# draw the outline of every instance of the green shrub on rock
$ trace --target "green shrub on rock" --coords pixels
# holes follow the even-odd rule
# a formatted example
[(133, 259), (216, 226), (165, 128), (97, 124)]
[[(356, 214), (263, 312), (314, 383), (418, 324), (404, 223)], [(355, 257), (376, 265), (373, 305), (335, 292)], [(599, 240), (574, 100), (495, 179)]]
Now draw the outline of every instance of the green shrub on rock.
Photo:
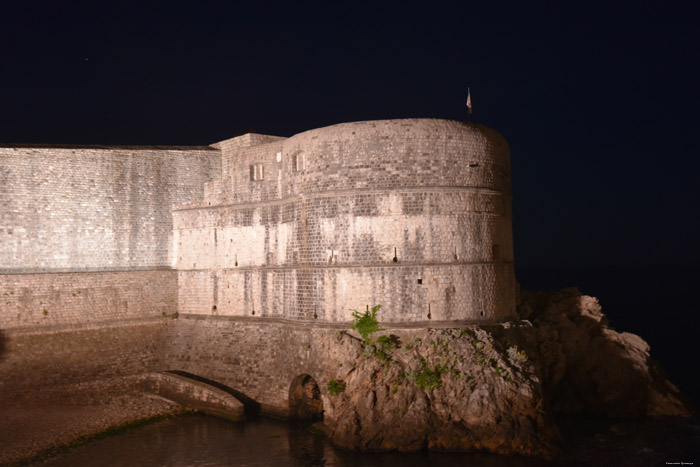
[(333, 396), (337, 395), (343, 392), (345, 392), (344, 391), (346, 387), (346, 383), (342, 381), (331, 379), (328, 383), (328, 390), (330, 395)]
[(394, 348), (399, 347), (398, 343), (398, 339), (394, 336), (390, 336), (382, 335), (377, 338), (377, 344), (388, 350), (390, 350)]

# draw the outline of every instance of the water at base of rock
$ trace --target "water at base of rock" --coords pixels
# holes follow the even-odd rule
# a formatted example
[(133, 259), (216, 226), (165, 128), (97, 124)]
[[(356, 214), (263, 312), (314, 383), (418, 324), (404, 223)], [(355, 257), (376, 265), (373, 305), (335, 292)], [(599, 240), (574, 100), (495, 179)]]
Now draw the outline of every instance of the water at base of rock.
[(415, 453), (355, 453), (334, 448), (325, 436), (315, 431), (311, 425), (294, 424), (262, 417), (241, 423), (233, 423), (213, 417), (193, 415), (163, 421), (108, 438), (88, 443), (69, 452), (35, 465), (58, 467), (91, 466), (150, 466), (173, 467), (198, 466), (245, 466), (249, 467), (300, 466), (361, 466), (365, 467), (382, 466), (434, 466), (477, 465), (485, 467), (507, 465), (519, 467), (536, 467), (550, 465), (537, 459), (517, 458), (478, 453), (444, 453), (423, 451)]
[(575, 418), (562, 419), (559, 424), (566, 439), (558, 458), (548, 462), (540, 459), (479, 453), (449, 453), (424, 451), (409, 453), (390, 452), (374, 453), (359, 453), (334, 448), (327, 439), (310, 425), (295, 424), (261, 417), (241, 423), (233, 423), (209, 416), (192, 415), (162, 421), (90, 443), (36, 465), (57, 467), (92, 466), (136, 467), (141, 466), (183, 467), (188, 466), (223, 466), (270, 467), (280, 466), (396, 467), (441, 467), (468, 466), (491, 467), (532, 467), (610, 465), (638, 466), (663, 465), (667, 462), (693, 462), (700, 458), (700, 426), (696, 420), (672, 418), (642, 421), (610, 421)]

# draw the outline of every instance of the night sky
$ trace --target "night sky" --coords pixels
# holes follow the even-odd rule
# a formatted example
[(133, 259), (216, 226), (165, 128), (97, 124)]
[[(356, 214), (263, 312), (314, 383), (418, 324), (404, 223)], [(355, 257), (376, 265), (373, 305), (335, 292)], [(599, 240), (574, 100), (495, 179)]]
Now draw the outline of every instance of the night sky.
[(226, 9), (211, 3), (161, 3), (133, 9), (116, 5), (110, 8), (56, 1), (50, 9), (37, 5), (4, 8), (0, 16), (0, 142), (143, 145), (206, 145), (250, 131), (283, 136), (337, 123), (372, 119), (426, 117), (466, 120), (466, 86), (471, 86), (475, 121), (499, 130), (511, 144), (513, 178), (515, 258), (519, 266), (571, 266), (633, 264), (691, 264), (700, 262), (699, 163), (700, 41), (699, 2), (619, 3), (599, 7), (520, 2), (514, 7), (502, 2), (486, 11), (469, 5), (456, 8), (427, 2), (415, 7), (403, 2), (368, 8), (349, 3), (321, 8), (300, 2), (284, 7), (258, 2), (228, 2)]

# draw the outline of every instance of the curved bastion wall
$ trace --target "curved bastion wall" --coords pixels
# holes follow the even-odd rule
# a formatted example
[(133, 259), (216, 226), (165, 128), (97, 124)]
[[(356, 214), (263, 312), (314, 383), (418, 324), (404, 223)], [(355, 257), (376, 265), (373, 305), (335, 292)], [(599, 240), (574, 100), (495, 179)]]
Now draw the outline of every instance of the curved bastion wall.
[(178, 277), (178, 308), (181, 313), (285, 318), (313, 322), (345, 322), (351, 320), (351, 310), (382, 304), (382, 321), (405, 322), (456, 321), (488, 322), (508, 320), (515, 312), (511, 219), (510, 164), (508, 144), (496, 131), (477, 125), (436, 119), (409, 119), (347, 123), (304, 132), (286, 139), (249, 135), (216, 144), (222, 151), (222, 178), (208, 185), (204, 202), (180, 206), (174, 212), (174, 256)]

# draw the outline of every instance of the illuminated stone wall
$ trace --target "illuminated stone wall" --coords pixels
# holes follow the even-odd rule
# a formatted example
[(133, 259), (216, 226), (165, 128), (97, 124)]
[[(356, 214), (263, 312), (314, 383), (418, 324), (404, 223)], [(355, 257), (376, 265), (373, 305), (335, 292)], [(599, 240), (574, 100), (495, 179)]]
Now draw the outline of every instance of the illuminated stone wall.
[(139, 268), (169, 267), (172, 229), (172, 209), (174, 205), (203, 198), (205, 183), (220, 175), (220, 152), (210, 147), (33, 147), (4, 145), (0, 152), (0, 273), (134, 269)]
[(350, 309), (382, 304), (385, 321), (503, 321), (515, 315), (511, 218), (510, 165), (508, 145), (499, 134), (485, 127), (446, 120), (414, 119), (341, 124), (302, 133), (285, 140), (250, 140), (249, 135), (220, 143), (224, 172), (220, 181), (201, 203), (192, 203), (174, 210), (174, 263), (179, 272), (179, 308), (183, 313), (281, 317), (290, 319), (329, 322), (350, 320)]
[[(305, 372), (318, 373), (315, 338), (348, 326), (352, 310), (382, 304), (381, 322), (411, 323), (418, 327), (452, 323), (505, 321), (515, 316), (509, 148), (498, 132), (476, 125), (444, 120), (416, 119), (341, 124), (284, 138), (248, 134), (207, 147), (34, 147), (5, 144), (0, 150), (0, 382), (0, 393), (174, 368), (195, 373), (210, 358), (213, 363), (206, 376), (240, 386), (278, 409), (285, 404), (289, 379)], [(278, 381), (274, 375), (297, 356), (303, 364)], [(198, 336), (202, 349), (187, 343), (190, 336)], [(270, 334), (276, 337), (264, 346), (258, 344)], [(267, 356), (256, 361), (258, 346)], [(217, 339), (227, 347), (215, 351)]]

